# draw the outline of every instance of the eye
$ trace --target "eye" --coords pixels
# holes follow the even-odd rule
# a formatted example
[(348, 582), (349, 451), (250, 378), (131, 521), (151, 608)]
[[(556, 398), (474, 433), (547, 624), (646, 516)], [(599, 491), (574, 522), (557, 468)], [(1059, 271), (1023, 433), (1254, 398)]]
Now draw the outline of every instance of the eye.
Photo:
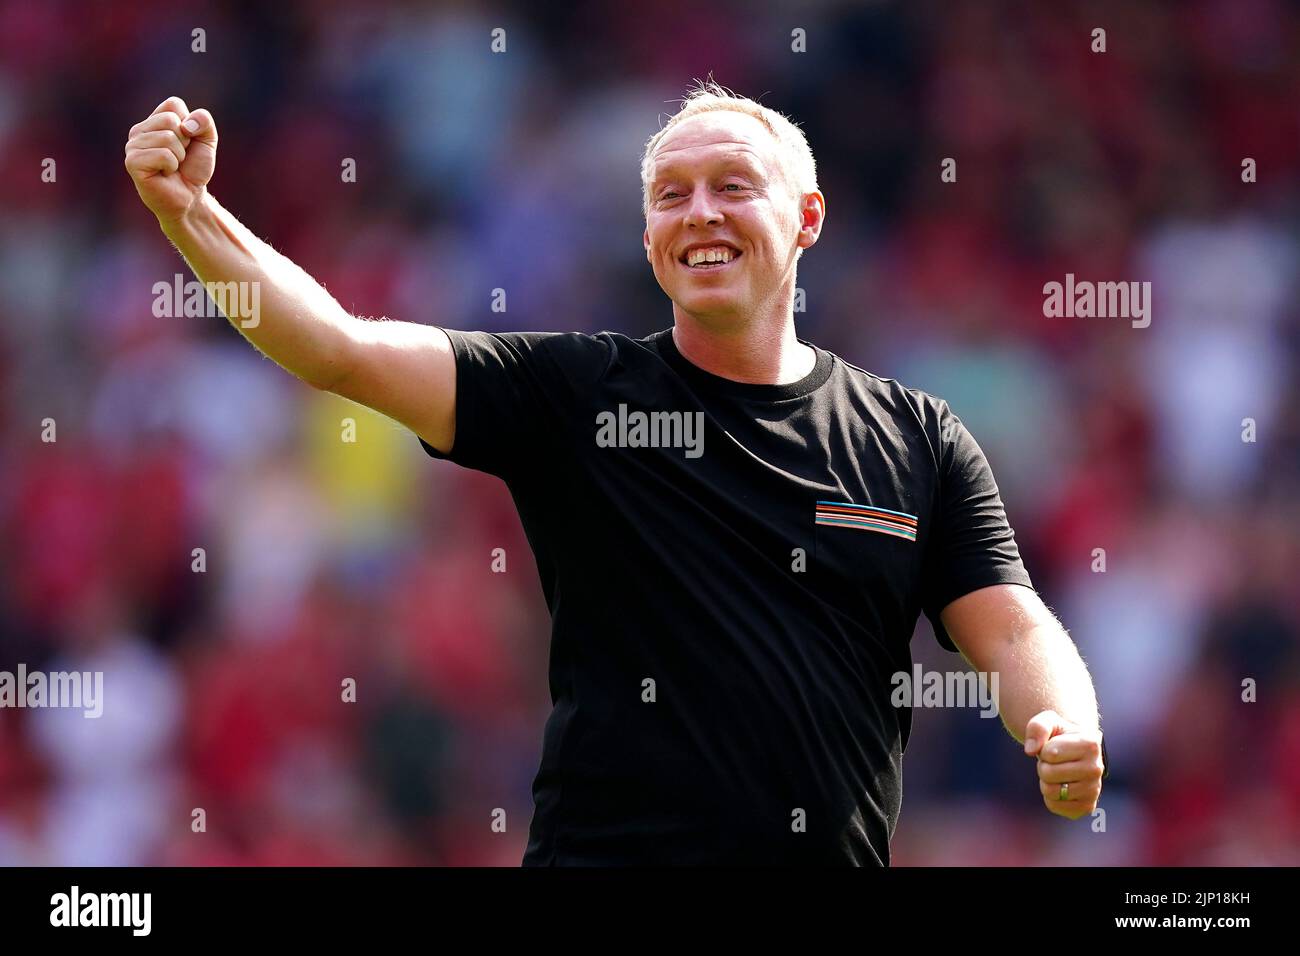
[(741, 184), (735, 183), (729, 183), (724, 185), (724, 190), (733, 188), (733, 186), (736, 190), (740, 190), (744, 188)]
[(678, 197), (680, 194), (674, 191), (669, 190), (663, 193), (659, 197), (661, 201), (666, 200), (672, 198)]

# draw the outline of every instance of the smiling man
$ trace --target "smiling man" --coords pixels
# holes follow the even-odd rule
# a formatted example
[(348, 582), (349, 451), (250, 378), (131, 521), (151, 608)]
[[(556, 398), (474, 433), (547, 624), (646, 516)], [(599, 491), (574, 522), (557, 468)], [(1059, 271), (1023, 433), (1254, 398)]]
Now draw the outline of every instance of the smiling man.
[(259, 283), (261, 321), (235, 327), (265, 354), (308, 383), (372, 407), (411, 428), (428, 454), (499, 476), (508, 484), (533, 549), (553, 622), (549, 681), (554, 708), (546, 726), (525, 864), (885, 864), (901, 805), (901, 760), (912, 722), (909, 705), (891, 702), (894, 675), (911, 671), (910, 639), (921, 612), (931, 620), (940, 643), (999, 680), (1001, 719), (1036, 764), (1036, 784), (1049, 811), (1074, 820), (1096, 808), (1103, 772), (1100, 723), (1092, 684), (1074, 645), (1030, 585), (986, 457), (945, 401), (856, 367), (796, 336), (793, 312), (797, 261), (819, 239), (827, 209), (803, 133), (781, 115), (710, 83), (698, 87), (647, 145), (643, 162), (646, 256), (673, 309), (673, 326), (640, 340), (620, 334), (466, 332), (352, 317), (307, 275), (250, 233), (208, 193), (218, 139), (212, 115), (170, 98), (130, 132), (125, 163), (145, 203), (201, 280)]

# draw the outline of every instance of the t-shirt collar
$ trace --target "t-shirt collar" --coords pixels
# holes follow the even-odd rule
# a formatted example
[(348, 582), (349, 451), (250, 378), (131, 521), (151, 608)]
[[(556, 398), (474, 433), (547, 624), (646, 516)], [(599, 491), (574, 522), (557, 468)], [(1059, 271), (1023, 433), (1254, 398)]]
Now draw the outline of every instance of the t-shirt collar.
[(709, 372), (695, 365), (682, 355), (676, 346), (670, 328), (653, 334), (649, 339), (667, 363), (694, 384), (715, 391), (753, 400), (776, 401), (802, 397), (822, 386), (830, 376), (833, 364), (833, 354), (802, 339), (796, 340), (813, 349), (816, 356), (814, 367), (806, 376), (792, 383), (782, 384), (751, 383), (735, 381)]

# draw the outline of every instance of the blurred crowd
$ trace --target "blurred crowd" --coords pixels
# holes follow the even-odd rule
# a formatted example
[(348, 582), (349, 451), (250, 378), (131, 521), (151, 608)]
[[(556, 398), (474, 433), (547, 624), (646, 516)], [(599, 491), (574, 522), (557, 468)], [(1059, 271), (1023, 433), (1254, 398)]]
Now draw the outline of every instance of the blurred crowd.
[[(970, 710), (918, 710), (905, 761), (903, 813), (893, 845), (896, 864), (1300, 864), (1300, 8), (1275, 0), (1062, 4), (1015, 2), (495, 5), (489, 12), (467, 3), (93, 4), (0, 0), (0, 668), (104, 671), (106, 706), (98, 721), (71, 710), (0, 710), (0, 864), (519, 864), (546, 713), (548, 619), (527, 545), (503, 483), (424, 456), (414, 436), (386, 418), (302, 384), (258, 354), (223, 319), (155, 317), (152, 286), (189, 272), (138, 200), (120, 161), (128, 129), (172, 93), (213, 112), (222, 138), (212, 192), (247, 225), (315, 276), (352, 312), (462, 328), (657, 331), (672, 317), (641, 250), (639, 151), (694, 78), (707, 76), (793, 116), (812, 143), (829, 212), (821, 242), (801, 260), (799, 333), (862, 367), (948, 399), (987, 452), (1034, 583), (1076, 639), (1096, 682), (1113, 769), (1097, 820), (1069, 823), (1042, 808), (1033, 764), (997, 722)], [(1150, 281), (1153, 320), (1045, 317), (1042, 286), (1070, 274), (1095, 281)], [(920, 620), (913, 651), (929, 670), (962, 667)], [(790, 50), (795, 28), (806, 30), (807, 53)]]

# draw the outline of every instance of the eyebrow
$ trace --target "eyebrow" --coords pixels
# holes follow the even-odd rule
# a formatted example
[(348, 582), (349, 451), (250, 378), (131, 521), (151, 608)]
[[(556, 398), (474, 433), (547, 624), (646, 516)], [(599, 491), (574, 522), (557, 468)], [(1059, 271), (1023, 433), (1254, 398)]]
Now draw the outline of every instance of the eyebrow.
[[(758, 178), (765, 178), (760, 164), (750, 157), (749, 153), (741, 152), (733, 152), (709, 164), (713, 167), (740, 166)], [(672, 174), (680, 168), (680, 161), (669, 160), (655, 166), (656, 172), (651, 181), (651, 185), (655, 185), (667, 178), (672, 178)]]

